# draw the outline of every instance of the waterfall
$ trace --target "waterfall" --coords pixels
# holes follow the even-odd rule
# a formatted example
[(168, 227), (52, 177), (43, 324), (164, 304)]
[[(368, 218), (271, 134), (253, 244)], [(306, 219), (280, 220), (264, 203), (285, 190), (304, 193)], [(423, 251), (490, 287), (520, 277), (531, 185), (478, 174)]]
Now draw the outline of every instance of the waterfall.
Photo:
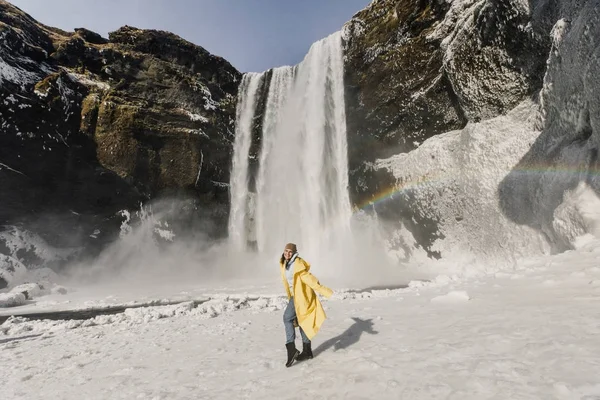
[[(276, 143), (281, 140), (281, 135), (278, 135), (280, 123), (288, 96), (292, 87), (294, 75), (294, 68), (286, 66), (274, 69), (270, 83), (263, 123), (262, 138), (262, 144), (260, 152), (260, 161), (256, 187), (257, 193), (264, 195), (273, 185), (271, 181), (273, 178), (277, 179), (278, 175), (268, 173), (274, 166), (274, 157), (273, 150), (280, 151), (280, 145)], [(271, 220), (273, 215), (280, 215), (285, 213), (284, 204), (279, 201), (269, 205), (264, 196), (257, 196), (255, 207), (255, 235), (258, 249), (264, 252), (266, 239), (275, 231), (267, 222)], [(273, 207), (278, 207), (275, 211)]]
[(256, 96), (263, 74), (249, 73), (244, 75), (238, 92), (238, 106), (236, 112), (236, 123), (233, 160), (230, 181), (231, 208), (228, 229), (230, 239), (234, 245), (239, 248), (245, 247), (247, 236), (247, 221), (249, 197), (248, 186), (249, 172), (248, 174), (249, 162), (248, 156), (252, 138), (252, 127), (256, 104)]
[[(258, 250), (269, 254), (278, 253), (287, 241), (296, 242), (303, 254), (317, 255), (326, 249), (336, 247), (349, 229), (351, 213), (348, 191), (347, 146), (343, 78), (343, 60), (341, 36), (338, 32), (312, 45), (304, 60), (295, 67), (274, 68), (270, 81), (263, 120), (259, 164), (256, 180), (256, 193), (251, 196), (248, 192), (248, 161), (251, 138), (251, 125), (256, 103), (256, 90), (262, 75), (250, 74), (245, 76), (240, 90), (231, 186), (232, 209), (229, 227), (230, 237), (235, 245), (243, 247), (248, 239), (248, 228), (244, 223), (248, 213), (252, 214), (252, 226)], [(248, 205), (252, 196), (253, 202), (252, 210)]]

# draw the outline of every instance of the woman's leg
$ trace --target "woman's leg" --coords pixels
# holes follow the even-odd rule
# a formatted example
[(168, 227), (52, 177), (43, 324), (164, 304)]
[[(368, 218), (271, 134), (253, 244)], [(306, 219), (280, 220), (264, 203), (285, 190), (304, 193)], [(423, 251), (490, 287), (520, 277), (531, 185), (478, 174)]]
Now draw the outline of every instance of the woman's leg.
[(293, 299), (290, 299), (286, 308), (284, 312), (283, 320), (285, 328), (286, 334), (286, 344), (287, 356), (286, 367), (289, 367), (293, 364), (300, 354), (300, 352), (296, 349), (295, 344), (295, 334), (294, 321), (296, 317), (295, 309)]
[[(295, 333), (294, 322), (297, 318), (293, 298), (289, 300), (289, 301), (287, 306), (285, 310), (283, 319), (286, 332), (286, 343), (295, 342)], [(310, 344), (310, 339), (306, 335), (302, 328), (298, 325), (300, 332), (303, 344)]]
[(311, 342), (309, 338), (307, 337), (305, 333), (301, 327), (299, 327), (302, 340), (303, 344), (310, 344)]
[[(284, 312), (283, 319), (285, 329), (286, 337), (286, 344), (295, 342), (295, 330), (293, 321), (296, 319), (296, 314), (293, 299), (294, 298), (290, 299), (286, 308)], [(305, 336), (301, 330), (301, 334), (303, 335), (303, 341)]]

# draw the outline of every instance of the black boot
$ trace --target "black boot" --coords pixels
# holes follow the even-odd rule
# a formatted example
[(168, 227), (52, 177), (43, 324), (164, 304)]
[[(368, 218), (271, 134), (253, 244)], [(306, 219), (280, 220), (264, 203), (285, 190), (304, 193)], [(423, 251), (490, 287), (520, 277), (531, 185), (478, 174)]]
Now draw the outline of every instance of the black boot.
[(293, 341), (292, 343), (288, 343), (286, 344), (287, 352), (287, 358), (286, 367), (290, 367), (298, 357), (301, 353), (296, 349), (295, 344)]
[(299, 361), (306, 360), (314, 358), (313, 357), (311, 346), (311, 343), (303, 343), (303, 349), (302, 353), (298, 356), (297, 360)]

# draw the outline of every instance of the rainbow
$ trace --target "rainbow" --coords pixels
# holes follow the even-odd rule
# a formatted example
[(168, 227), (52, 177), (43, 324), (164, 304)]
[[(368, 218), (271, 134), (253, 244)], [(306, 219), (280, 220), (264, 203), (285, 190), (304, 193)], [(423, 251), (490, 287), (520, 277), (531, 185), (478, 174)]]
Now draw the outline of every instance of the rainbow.
[[(421, 176), (414, 179), (398, 182), (391, 187), (386, 188), (373, 195), (368, 199), (361, 202), (353, 206), (352, 211), (356, 213), (378, 205), (395, 196), (408, 191), (424, 187), (435, 185), (441, 185), (451, 180), (452, 176), (448, 174), (444, 174), (440, 173)], [(519, 167), (507, 170), (505, 175), (514, 174), (521, 174), (529, 176), (542, 176), (555, 177), (560, 179), (569, 178), (577, 178), (579, 179), (592, 177), (600, 179), (600, 168), (596, 167), (591, 168), (578, 166), (578, 167), (537, 164)]]
[(394, 197), (394, 195), (400, 194), (407, 191), (419, 188), (443, 183), (447, 178), (442, 176), (424, 175), (408, 181), (400, 181), (391, 187), (385, 189), (372, 196), (368, 199), (358, 204), (354, 205), (353, 210), (353, 214), (374, 206)]

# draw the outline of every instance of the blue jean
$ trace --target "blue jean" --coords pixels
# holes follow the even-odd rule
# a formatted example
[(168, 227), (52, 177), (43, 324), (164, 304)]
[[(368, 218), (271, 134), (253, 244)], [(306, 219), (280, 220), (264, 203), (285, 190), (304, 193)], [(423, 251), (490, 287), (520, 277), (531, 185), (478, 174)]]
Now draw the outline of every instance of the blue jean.
[[(292, 297), (289, 301), (287, 306), (284, 312), (283, 319), (286, 335), (286, 344), (295, 342), (295, 333), (294, 320), (297, 318), (295, 310), (294, 302)], [(302, 340), (302, 342), (307, 344), (311, 342), (306, 335), (301, 327), (299, 327), (300, 332)]]

